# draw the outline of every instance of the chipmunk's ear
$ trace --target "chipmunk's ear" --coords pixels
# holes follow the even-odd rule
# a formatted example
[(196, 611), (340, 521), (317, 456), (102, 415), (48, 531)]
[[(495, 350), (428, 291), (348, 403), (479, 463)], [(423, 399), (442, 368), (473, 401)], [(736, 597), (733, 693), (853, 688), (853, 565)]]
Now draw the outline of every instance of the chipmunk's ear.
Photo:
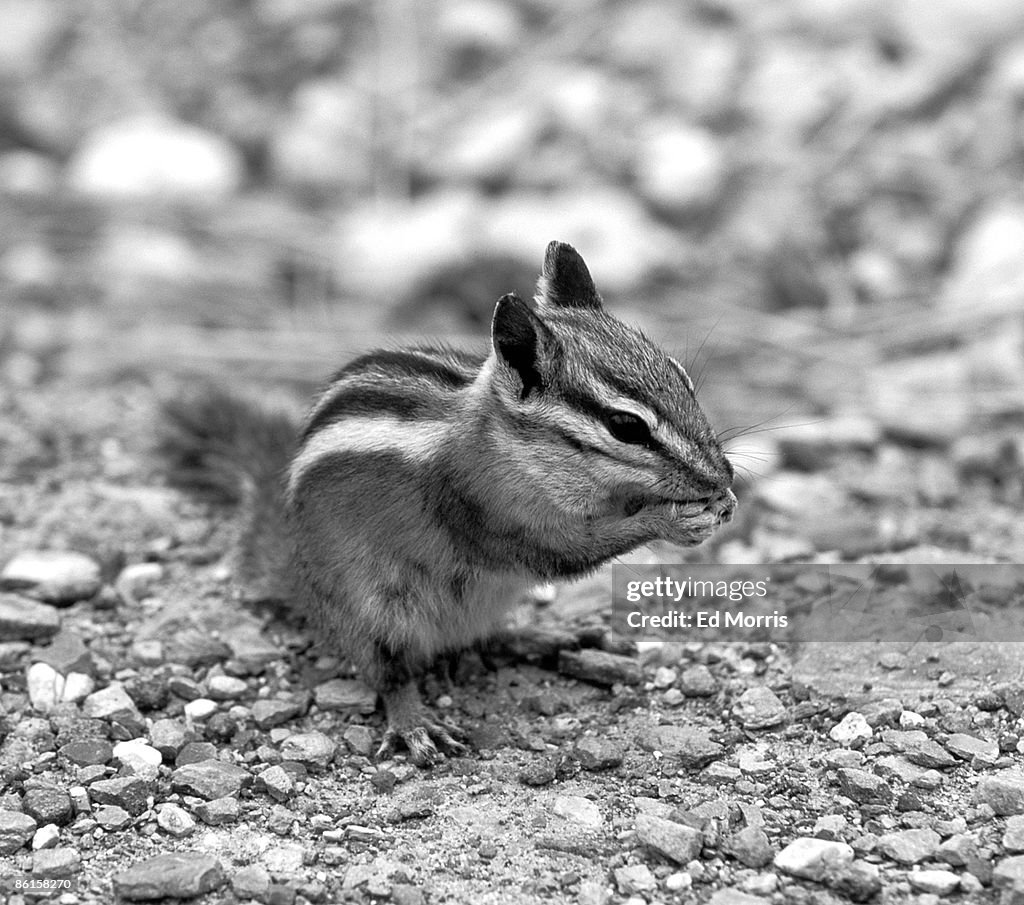
[(502, 297), (497, 303), (492, 322), (492, 342), (499, 362), (511, 369), (521, 385), (520, 396), (525, 399), (531, 392), (543, 390), (546, 384), (545, 377), (549, 370), (548, 366), (554, 354), (557, 342), (549, 329), (517, 294), (511, 293)]
[(602, 302), (586, 264), (578, 252), (571, 245), (553, 240), (547, 247), (541, 275), (538, 284), (538, 301), (554, 307), (601, 308)]

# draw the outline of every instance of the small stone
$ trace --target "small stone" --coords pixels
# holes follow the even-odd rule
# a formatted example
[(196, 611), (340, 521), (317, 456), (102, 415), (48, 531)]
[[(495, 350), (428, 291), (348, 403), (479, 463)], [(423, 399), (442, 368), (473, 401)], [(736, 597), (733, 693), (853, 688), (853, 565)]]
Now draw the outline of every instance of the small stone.
[(0, 593), (0, 642), (8, 642), (20, 640), (34, 641), (54, 636), (59, 632), (61, 624), (60, 615), (54, 608), (19, 595)]
[(1002, 840), (1002, 844), (1009, 852), (1024, 852), (1024, 815), (1015, 815), (1007, 818), (1005, 830)]
[(199, 698), (188, 702), (184, 705), (184, 713), (187, 723), (200, 723), (209, 720), (214, 714), (218, 712), (219, 706), (215, 701), (205, 698)]
[(660, 751), (664, 756), (677, 759), (682, 767), (693, 769), (697, 769), (722, 756), (724, 749), (720, 744), (711, 740), (706, 730), (665, 724), (651, 727), (642, 731), (638, 740), (640, 745), (648, 751)]
[(848, 747), (858, 741), (871, 739), (873, 731), (866, 718), (860, 712), (850, 712), (841, 721), (829, 731), (830, 738), (840, 744)]
[(61, 696), (61, 702), (80, 703), (95, 691), (95, 681), (91, 675), (77, 672), (71, 672), (65, 677), (63, 690)]
[(193, 834), (196, 826), (195, 820), (181, 807), (172, 803), (167, 803), (159, 811), (157, 817), (158, 826), (170, 835), (176, 838), (183, 838)]
[(639, 895), (656, 891), (658, 886), (657, 879), (646, 865), (640, 864), (622, 867), (615, 869), (614, 874), (617, 888), (622, 895)]
[(255, 899), (263, 902), (270, 889), (271, 883), (271, 876), (265, 868), (259, 865), (248, 865), (235, 873), (231, 881), (232, 891), (241, 899)]
[(575, 754), (582, 767), (589, 771), (598, 771), (617, 767), (622, 763), (624, 755), (621, 747), (614, 742), (597, 738), (593, 736), (586, 736), (578, 742), (575, 748)]
[(148, 808), (148, 798), (153, 792), (152, 783), (140, 777), (130, 776), (93, 782), (89, 787), (90, 796), (95, 803), (115, 805), (123, 808), (134, 817), (141, 814)]
[(922, 828), (904, 830), (886, 834), (878, 839), (878, 850), (885, 856), (902, 864), (915, 864), (934, 857), (938, 851), (941, 839), (933, 829)]
[(254, 721), (259, 728), (264, 730), (281, 725), (294, 719), (300, 715), (303, 709), (300, 703), (294, 700), (288, 701), (277, 699), (260, 699), (253, 703), (251, 710)]
[(0, 585), (7, 589), (16, 589), (27, 595), (46, 602), (58, 605), (67, 605), (94, 596), (100, 588), (101, 582), (100, 566), (93, 560), (83, 554), (60, 551), (27, 551), (17, 555), (7, 563), (0, 575)]
[(149, 733), (150, 744), (168, 761), (173, 761), (188, 742), (190, 735), (189, 731), (182, 722), (172, 719), (162, 719), (154, 721)]
[(786, 720), (786, 708), (779, 699), (769, 688), (762, 686), (756, 686), (746, 690), (737, 701), (733, 708), (733, 713), (745, 728), (754, 730), (768, 728), (779, 725)]
[(656, 669), (654, 677), (653, 684), (656, 689), (663, 690), (669, 688), (674, 685), (678, 678), (678, 672), (673, 668), (661, 666)]
[(112, 881), (115, 895), (130, 900), (154, 900), (166, 898), (191, 899), (220, 888), (226, 881), (223, 869), (214, 857), (193, 852), (176, 852), (162, 855), (137, 863), (127, 870), (114, 874)]
[(957, 874), (941, 869), (929, 869), (931, 870), (912, 871), (907, 874), (907, 878), (912, 888), (920, 892), (933, 894), (944, 898), (952, 894), (959, 887), (959, 878)]
[(686, 864), (699, 856), (703, 843), (703, 837), (699, 831), (688, 826), (648, 814), (639, 814), (636, 819), (636, 832), (638, 841), (660, 855), (679, 864)]
[(853, 848), (845, 843), (800, 836), (778, 853), (774, 859), (774, 866), (782, 872), (809, 880), (820, 881), (836, 869), (853, 862), (854, 854)]
[(239, 699), (248, 692), (248, 684), (243, 679), (225, 675), (216, 675), (207, 680), (207, 692), (210, 698), (215, 701), (229, 701)]
[(974, 837), (965, 833), (959, 833), (952, 836), (940, 845), (936, 855), (938, 859), (955, 867), (964, 867), (979, 857), (978, 844)]
[(815, 837), (818, 838), (832, 840), (839, 840), (847, 826), (847, 819), (841, 815), (833, 814), (819, 816), (815, 823), (813, 831)]
[(945, 749), (932, 739), (928, 739), (910, 747), (905, 752), (905, 757), (913, 763), (927, 768), (940, 769), (946, 769), (957, 764), (956, 758), (949, 754)]
[(142, 724), (142, 718), (134, 703), (125, 690), (124, 686), (118, 682), (113, 682), (106, 687), (95, 692), (85, 699), (82, 708), (84, 715), (88, 717), (118, 722), (124, 722), (128, 720)]
[(359, 680), (335, 678), (318, 685), (314, 692), (315, 703), (321, 710), (341, 712), (353, 712), (365, 715), (371, 714), (376, 710), (377, 692)]
[(69, 797), (64, 790), (54, 787), (32, 789), (26, 792), (22, 801), (22, 807), (25, 813), (31, 817), (40, 825), (53, 824), (64, 826), (71, 822), (74, 816), (73, 806)]
[(198, 763), (187, 764), (176, 768), (171, 775), (171, 784), (173, 790), (183, 794), (194, 795), (207, 800), (211, 800), (237, 794), (250, 778), (249, 773), (243, 768), (217, 760), (205, 760)]
[(759, 826), (748, 826), (728, 837), (723, 844), (724, 851), (748, 867), (756, 869), (765, 866), (773, 860), (774, 852), (766, 834)]
[(35, 659), (50, 666), (64, 677), (73, 672), (92, 674), (95, 668), (91, 654), (83, 639), (76, 633), (64, 628), (51, 640), (48, 646), (38, 649), (35, 655)]
[(675, 121), (656, 124), (648, 129), (649, 134), (642, 137), (638, 148), (637, 171), (638, 186), (642, 194), (657, 206), (675, 212), (689, 212), (709, 206), (716, 200), (724, 185), (726, 170), (724, 155), (715, 137), (710, 131)]
[(238, 799), (233, 797), (224, 797), (200, 803), (193, 808), (197, 816), (205, 823), (212, 826), (216, 826), (236, 821), (239, 817), (240, 807)]
[(133, 819), (131, 814), (123, 808), (115, 805), (103, 805), (96, 808), (93, 813), (93, 817), (101, 828), (109, 832), (116, 832), (126, 829), (132, 825)]
[(26, 676), (26, 683), (29, 700), (34, 710), (40, 713), (46, 713), (53, 709), (62, 697), (65, 681), (63, 677), (47, 663), (35, 662), (28, 668)]
[(866, 902), (875, 898), (881, 890), (881, 877), (877, 865), (863, 861), (854, 861), (853, 863), (841, 868), (827, 876), (825, 880), (835, 891), (856, 902)]
[(152, 562), (144, 562), (125, 566), (118, 575), (115, 581), (114, 586), (120, 596), (129, 603), (136, 603), (151, 595), (153, 587), (163, 579), (165, 569), (160, 563)]
[(679, 688), (686, 697), (708, 697), (714, 695), (718, 689), (718, 683), (709, 669), (700, 663), (686, 668), (681, 674), (679, 681)]
[(166, 661), (162, 642), (155, 639), (146, 639), (133, 642), (130, 649), (131, 659), (140, 666), (160, 666)]
[(558, 669), (560, 673), (597, 685), (610, 686), (617, 684), (634, 685), (642, 684), (643, 673), (640, 665), (635, 659), (594, 649), (586, 649), (579, 651), (563, 650), (559, 652)]
[(60, 828), (55, 824), (48, 824), (39, 828), (33, 836), (31, 846), (34, 851), (52, 848), (56, 846), (59, 840), (60, 834)]
[(0, 855), (11, 855), (32, 839), (37, 827), (36, 821), (29, 815), (18, 811), (0, 810)]
[(334, 757), (337, 747), (335, 743), (326, 735), (317, 731), (293, 734), (283, 741), (280, 747), (281, 756), (287, 760), (293, 760), (314, 771), (319, 771), (325, 769)]
[(876, 803), (885, 804), (892, 800), (893, 794), (891, 789), (885, 780), (881, 777), (863, 770), (851, 768), (842, 768), (838, 772), (839, 785), (844, 795), (860, 804)]
[(708, 901), (708, 905), (764, 905), (766, 899), (734, 889), (720, 889)]
[(552, 810), (555, 815), (571, 822), (593, 829), (599, 828), (603, 824), (603, 819), (596, 804), (588, 799), (580, 796), (564, 795), (555, 798), (552, 805)]
[[(160, 677), (135, 676), (127, 680), (124, 685), (126, 693), (140, 710), (149, 711), (162, 709), (169, 703), (171, 690), (169, 684)], [(174, 683), (174, 677), (169, 682)]]
[(217, 748), (212, 742), (187, 742), (175, 758), (175, 765), (178, 767), (217, 759)]
[(992, 885), (997, 889), (1007, 889), (1018, 895), (1003, 897), (1002, 902), (1015, 903), (1019, 901), (1019, 894), (1024, 891), (1024, 856), (1019, 855), (1003, 859), (995, 867), (992, 873)]
[(56, 847), (49, 849), (35, 851), (32, 857), (32, 872), (35, 877), (46, 879), (68, 879), (81, 871), (81, 857), (76, 849), (68, 847)]
[(280, 766), (272, 766), (259, 774), (255, 783), (257, 791), (264, 791), (277, 801), (282, 802), (295, 795), (295, 784), (287, 771)]
[(982, 777), (975, 791), (974, 800), (977, 805), (985, 804), (991, 807), (996, 814), (1002, 816), (1024, 814), (1024, 773), (1017, 770), (1005, 770), (998, 773)]
[(367, 727), (362, 725), (351, 725), (345, 731), (342, 737), (349, 749), (355, 754), (366, 757), (373, 757), (376, 747), (372, 731)]
[(963, 733), (956, 733), (949, 736), (944, 745), (953, 755), (969, 762), (975, 761), (979, 764), (986, 766), (992, 766), (998, 759), (1000, 755), (998, 742), (985, 740)]
[(159, 766), (163, 763), (163, 755), (140, 738), (132, 741), (121, 742), (113, 747), (113, 756), (121, 765), (121, 772), (130, 775), (138, 776), (151, 780), (156, 780)]
[(542, 758), (533, 758), (517, 774), (518, 781), (526, 786), (537, 787), (547, 785), (554, 781), (557, 775), (556, 766), (550, 759)]

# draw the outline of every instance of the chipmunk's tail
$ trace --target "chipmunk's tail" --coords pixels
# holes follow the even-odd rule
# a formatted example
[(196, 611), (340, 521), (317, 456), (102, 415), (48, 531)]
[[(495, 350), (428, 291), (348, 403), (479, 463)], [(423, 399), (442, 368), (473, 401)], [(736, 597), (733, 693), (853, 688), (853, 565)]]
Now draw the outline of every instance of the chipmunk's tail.
[(284, 476), (298, 433), (297, 418), (212, 386), (165, 402), (157, 447), (168, 465), (171, 482), (221, 502), (239, 504), (244, 520), (236, 561), (236, 577), (246, 596), (261, 599), (284, 599), (291, 595), (286, 571), (291, 552), (283, 499)]

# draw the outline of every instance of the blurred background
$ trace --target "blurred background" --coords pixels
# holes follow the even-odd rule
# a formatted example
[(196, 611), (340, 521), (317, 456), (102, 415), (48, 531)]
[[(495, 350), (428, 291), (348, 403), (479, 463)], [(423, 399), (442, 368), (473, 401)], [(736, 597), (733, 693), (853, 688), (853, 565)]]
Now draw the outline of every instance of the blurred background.
[[(986, 468), (1019, 494), (1024, 412), (1024, 5), (1017, 0), (361, 0), (0, 0), (0, 383), (7, 422), (40, 425), (50, 416), (38, 400), (86, 394), (97, 407), (127, 385), (204, 377), (306, 392), (350, 355), (374, 343), (414, 336), (483, 343), (493, 302), (507, 290), (529, 296), (548, 240), (568, 240), (582, 252), (613, 311), (641, 323), (703, 376), (702, 398), (718, 426), (753, 429), (740, 452), (753, 472), (819, 468), (835, 448), (871, 453), (874, 467), (898, 450), (933, 450), (949, 470), (930, 481), (940, 502), (970, 468)], [(11, 430), (2, 442), (9, 455), (40, 461), (38, 429)], [(874, 470), (875, 493), (904, 480)]]

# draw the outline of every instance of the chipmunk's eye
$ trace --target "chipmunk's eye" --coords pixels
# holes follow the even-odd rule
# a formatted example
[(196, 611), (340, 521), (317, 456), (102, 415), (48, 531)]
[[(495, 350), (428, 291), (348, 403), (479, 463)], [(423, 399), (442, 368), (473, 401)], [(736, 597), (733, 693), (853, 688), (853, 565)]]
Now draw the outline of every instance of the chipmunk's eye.
[(613, 411), (606, 416), (605, 422), (609, 431), (615, 439), (623, 443), (634, 445), (650, 445), (653, 439), (648, 425), (639, 417), (630, 413), (622, 411)]

